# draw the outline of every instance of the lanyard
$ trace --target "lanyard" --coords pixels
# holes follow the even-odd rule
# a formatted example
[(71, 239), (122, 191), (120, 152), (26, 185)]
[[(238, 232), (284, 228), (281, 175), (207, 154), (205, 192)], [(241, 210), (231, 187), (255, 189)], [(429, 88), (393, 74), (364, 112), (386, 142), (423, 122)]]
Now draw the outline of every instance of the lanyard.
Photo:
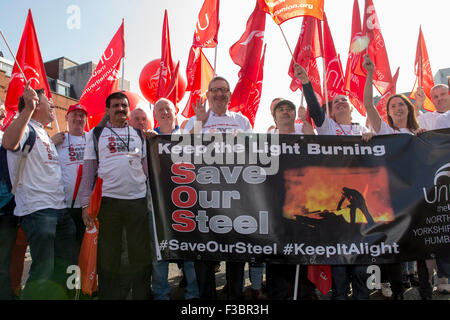
[[(339, 127), (342, 131), (344, 135), (348, 135), (346, 131), (345, 133), (345, 131), (340, 124), (336, 122)], [(350, 130), (350, 134), (351, 136), (353, 124), (351, 124)]]
[[(71, 145), (70, 135), (71, 137), (70, 133), (66, 133), (68, 134), (68, 147), (70, 151), (72, 144)], [(82, 135), (84, 144), (86, 144), (86, 138), (84, 134)]]
[(127, 148), (128, 154), (130, 151), (130, 147), (129, 149), (130, 141), (130, 131), (129, 126), (127, 126), (128, 132), (128, 139), (126, 144), (125, 142), (112, 128), (108, 127), (107, 128), (119, 138)]

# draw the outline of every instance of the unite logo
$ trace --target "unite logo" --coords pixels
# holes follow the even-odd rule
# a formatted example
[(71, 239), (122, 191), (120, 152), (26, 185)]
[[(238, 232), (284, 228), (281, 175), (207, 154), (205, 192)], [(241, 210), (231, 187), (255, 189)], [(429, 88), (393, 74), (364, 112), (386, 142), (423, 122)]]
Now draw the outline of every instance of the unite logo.
[[(427, 191), (425, 187), (423, 188), (424, 198), (427, 203), (431, 204), (442, 201), (449, 201), (450, 195), (449, 188), (450, 190), (450, 163), (447, 163), (439, 168), (435, 173), (434, 182), (434, 186), (430, 192), (430, 197), (428, 197)], [(441, 181), (438, 186), (438, 180)]]
[(262, 30), (254, 30), (256, 31), (252, 31), (246, 39), (241, 43), (239, 44), (243, 45), (247, 45), (253, 38), (253, 37), (260, 38), (264, 38), (264, 31)]
[[(31, 85), (32, 81), (35, 81), (36, 85), (39, 86), (40, 82), (39, 80), (40, 74), (31, 66), (25, 63), (23, 70), (24, 73)], [(11, 82), (13, 79), (17, 79), (25, 84), (25, 80), (21, 72), (16, 72), (11, 75)]]
[(205, 14), (206, 25), (203, 28), (200, 23), (200, 18), (198, 19), (196, 27), (196, 33), (199, 33), (199, 30), (202, 31), (206, 30), (208, 28), (209, 24), (209, 19), (208, 14)]

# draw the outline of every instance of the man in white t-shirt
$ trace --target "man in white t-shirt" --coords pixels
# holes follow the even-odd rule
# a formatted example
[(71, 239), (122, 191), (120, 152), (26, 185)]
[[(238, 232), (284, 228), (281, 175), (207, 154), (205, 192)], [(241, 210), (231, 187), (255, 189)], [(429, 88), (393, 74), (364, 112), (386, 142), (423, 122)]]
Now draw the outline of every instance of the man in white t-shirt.
[[(269, 133), (288, 134), (298, 134), (315, 135), (314, 130), (312, 126), (306, 120), (306, 109), (302, 116), (303, 120), (303, 123), (296, 123), (296, 110), (295, 106), (291, 101), (287, 100), (279, 100), (275, 105), (272, 112), (273, 117), (276, 124), (276, 128), (269, 131)], [(301, 112), (303, 107), (299, 107), (299, 109)]]
[[(436, 108), (436, 112), (427, 112), (419, 115), (418, 120), (420, 127), (429, 130), (441, 129), (450, 127), (450, 95), (449, 86), (442, 84), (436, 84), (431, 90), (431, 100)], [(446, 257), (437, 257), (436, 260), (438, 278), (437, 283), (437, 290), (442, 293), (450, 293), (450, 285), (448, 281), (450, 274), (450, 259)], [(417, 105), (422, 105), (424, 100), (424, 94), (418, 94), (421, 100), (417, 101)]]
[(87, 119), (87, 110), (82, 104), (74, 104), (69, 107), (65, 117), (68, 127), (68, 132), (60, 132), (53, 136), (52, 140), (55, 144), (58, 152), (64, 185), (65, 199), (67, 208), (75, 223), (77, 232), (76, 237), (78, 245), (80, 248), (84, 236), (85, 226), (82, 219), (80, 202), (78, 198), (78, 194), (74, 194), (78, 174), (82, 172), (82, 166), (84, 159), (84, 152), (86, 144), (86, 136), (84, 130)]
[(196, 116), (191, 117), (185, 126), (183, 131), (190, 133), (194, 133), (194, 124), (198, 124), (202, 133), (225, 132), (251, 132), (252, 128), (248, 118), (239, 113), (228, 111), (228, 105), (231, 95), (229, 84), (225, 78), (221, 77), (215, 77), (210, 81), (207, 93), (206, 94), (210, 109), (206, 110), (206, 102), (198, 101), (195, 108)]
[(88, 133), (84, 157), (83, 174), (80, 190), (80, 198), (83, 220), (88, 228), (94, 227), (94, 221), (88, 214), (89, 200), (96, 175), (103, 180), (101, 205), (98, 215), (99, 227), (98, 250), (99, 299), (121, 299), (119, 278), (121, 254), (122, 231), (125, 227), (126, 233), (132, 281), (133, 299), (148, 299), (150, 295), (151, 255), (149, 225), (149, 215), (147, 207), (147, 169), (146, 144), (139, 131), (128, 125), (129, 109), (129, 102), (127, 96), (121, 92), (115, 92), (107, 97), (105, 112), (110, 117), (105, 127), (96, 127)]
[[(417, 117), (418, 122), (420, 127), (428, 130), (432, 130), (436, 129), (435, 125), (437, 120), (439, 116), (450, 110), (450, 96), (449, 87), (444, 84), (437, 84), (430, 90), (431, 99), (437, 111), (432, 112), (428, 112), (420, 113)], [(420, 109), (425, 101), (425, 95), (422, 88), (418, 88), (416, 96), (416, 109)]]
[[(34, 91), (27, 83), (22, 97), (19, 102), (19, 116), (12, 122), (4, 133), (3, 142), (4, 148), (8, 150), (8, 165), (11, 181), (15, 181), (17, 173), (16, 168), (21, 158), (22, 147), (29, 135), (31, 125), (36, 133), (36, 139), (32, 150), (28, 155), (21, 177), (18, 177), (18, 184), (15, 196), (16, 207), (13, 214), (21, 218), (21, 226), (28, 241), (32, 260), (30, 275), (22, 295), (23, 299), (48, 299), (63, 298), (57, 294), (66, 291), (67, 269), (68, 265), (76, 265), (78, 260), (75, 239), (75, 226), (66, 208), (64, 190), (58, 156), (56, 148), (44, 128), (50, 122), (54, 119), (53, 105), (46, 97), (43, 90)], [(59, 284), (59, 289), (55, 288), (55, 282)]]
[[(252, 128), (248, 118), (239, 113), (228, 111), (228, 106), (231, 96), (230, 87), (228, 82), (225, 78), (218, 76), (210, 81), (206, 95), (210, 110), (206, 110), (206, 102), (198, 101), (194, 110), (197, 114), (189, 120), (184, 129), (185, 132), (192, 133), (203, 132), (201, 133), (224, 132), (251, 132)], [(216, 299), (215, 270), (216, 261), (196, 260), (195, 267), (199, 289), (200, 299), (205, 300)], [(227, 294), (227, 299), (232, 300), (241, 298), (243, 289), (244, 263), (238, 262), (226, 262)]]

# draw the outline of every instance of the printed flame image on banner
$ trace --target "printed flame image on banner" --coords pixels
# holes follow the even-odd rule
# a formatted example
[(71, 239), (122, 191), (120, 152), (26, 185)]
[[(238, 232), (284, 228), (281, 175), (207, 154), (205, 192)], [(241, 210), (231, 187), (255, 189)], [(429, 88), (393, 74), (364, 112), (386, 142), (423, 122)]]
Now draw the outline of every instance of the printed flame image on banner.
[[(394, 221), (394, 211), (391, 206), (391, 202), (389, 190), (388, 174), (385, 167), (366, 168), (362, 167), (358, 168), (340, 167), (336, 168), (316, 167), (305, 167), (286, 170), (284, 174), (286, 196), (283, 208), (283, 213), (286, 218), (294, 219), (298, 216), (321, 220), (328, 214), (333, 214), (343, 217), (347, 223), (369, 223), (372, 218), (374, 223), (382, 223)], [(351, 207), (356, 208), (356, 215), (352, 218)]]

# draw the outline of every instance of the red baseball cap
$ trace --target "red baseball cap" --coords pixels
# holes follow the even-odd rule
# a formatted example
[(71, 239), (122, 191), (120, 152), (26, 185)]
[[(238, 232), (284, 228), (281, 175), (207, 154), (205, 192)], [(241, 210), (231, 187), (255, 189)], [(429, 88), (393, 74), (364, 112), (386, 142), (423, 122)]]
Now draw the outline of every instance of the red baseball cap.
[(81, 110), (81, 111), (85, 112), (86, 116), (87, 114), (87, 110), (83, 105), (79, 104), (73, 104), (75, 105), (70, 105), (66, 114), (68, 114), (73, 111), (77, 110)]

